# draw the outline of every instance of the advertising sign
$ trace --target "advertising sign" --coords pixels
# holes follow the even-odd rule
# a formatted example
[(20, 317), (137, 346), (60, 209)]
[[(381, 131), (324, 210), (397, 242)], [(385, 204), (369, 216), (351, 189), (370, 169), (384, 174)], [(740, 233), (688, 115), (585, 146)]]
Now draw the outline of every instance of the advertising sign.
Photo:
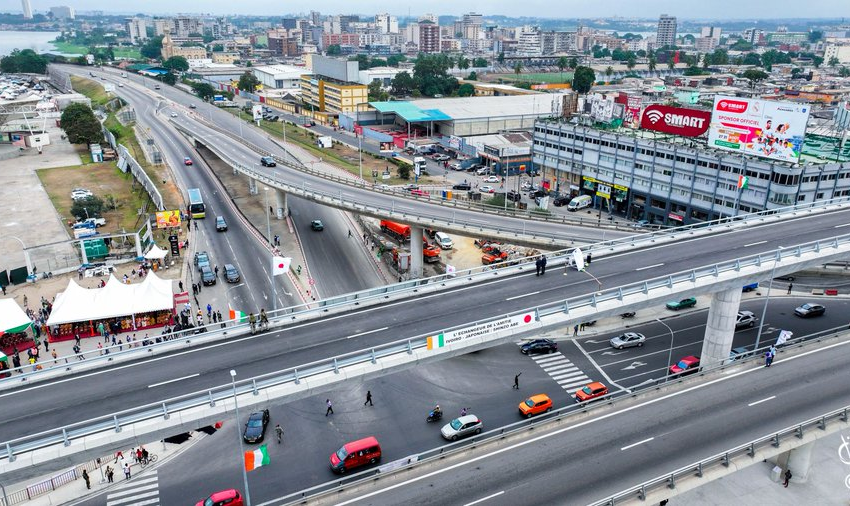
[(156, 212), (156, 221), (158, 229), (173, 227), (179, 227), (181, 224), (181, 212), (178, 210), (168, 210), (164, 211), (160, 211)]
[(624, 125), (630, 128), (638, 128), (640, 122), (642, 101), (641, 95), (629, 95), (627, 99), (626, 109), (624, 117)]
[(262, 120), (263, 114), (262, 106), (258, 104), (252, 107), (253, 120), (256, 121)]
[(476, 325), (442, 333), (432, 336), (427, 336), (427, 349), (431, 350), (458, 343), (468, 339), (484, 337), (497, 337), (495, 334), (506, 331), (510, 331), (514, 332), (518, 331), (523, 327), (530, 327), (536, 323), (533, 313), (519, 315), (506, 317), (486, 322)]
[(715, 98), (711, 124), (709, 132), (708, 145), (712, 147), (771, 159), (795, 163), (799, 160), (803, 144), (810, 108), (807, 104), (719, 96)]
[(696, 137), (702, 135), (708, 130), (711, 119), (711, 113), (707, 111), (674, 107), (657, 104), (649, 105), (644, 111), (641, 120), (641, 128), (677, 135), (689, 137)]

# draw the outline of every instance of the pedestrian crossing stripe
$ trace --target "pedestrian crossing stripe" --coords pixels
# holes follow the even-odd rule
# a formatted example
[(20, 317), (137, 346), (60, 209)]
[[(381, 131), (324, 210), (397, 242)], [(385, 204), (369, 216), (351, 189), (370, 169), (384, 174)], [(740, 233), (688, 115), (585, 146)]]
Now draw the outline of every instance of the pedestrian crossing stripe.
[(109, 491), (106, 498), (106, 506), (154, 506), (160, 504), (159, 495), (159, 486), (156, 471), (153, 471), (149, 474), (128, 480), (122, 482)]
[(579, 388), (593, 381), (587, 376), (574, 364), (560, 352), (556, 352), (548, 354), (531, 356), (530, 358), (538, 365), (562, 388), (572, 395)]

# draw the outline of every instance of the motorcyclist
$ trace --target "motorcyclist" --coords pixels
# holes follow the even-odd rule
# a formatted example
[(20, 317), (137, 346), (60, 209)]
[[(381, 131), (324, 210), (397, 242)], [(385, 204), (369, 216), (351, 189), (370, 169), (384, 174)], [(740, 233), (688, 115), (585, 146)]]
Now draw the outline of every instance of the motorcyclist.
[(437, 404), (432, 411), (432, 417), (437, 418), (441, 416), (442, 412), (440, 406)]

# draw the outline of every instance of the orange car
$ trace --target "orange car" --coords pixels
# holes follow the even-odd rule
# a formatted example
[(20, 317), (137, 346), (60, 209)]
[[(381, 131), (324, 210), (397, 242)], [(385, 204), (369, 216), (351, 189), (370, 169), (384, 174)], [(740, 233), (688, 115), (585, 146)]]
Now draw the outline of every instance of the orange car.
[(585, 402), (608, 394), (609, 390), (602, 382), (593, 382), (576, 391), (575, 396), (576, 402)]
[(553, 403), (551, 399), (545, 394), (536, 394), (521, 402), (518, 407), (521, 415), (530, 418), (535, 415), (542, 413), (551, 411)]

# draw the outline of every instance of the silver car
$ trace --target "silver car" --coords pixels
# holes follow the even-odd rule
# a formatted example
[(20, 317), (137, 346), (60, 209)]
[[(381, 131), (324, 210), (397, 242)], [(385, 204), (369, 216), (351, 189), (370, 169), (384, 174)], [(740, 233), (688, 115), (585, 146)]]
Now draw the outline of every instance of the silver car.
[(642, 347), (646, 339), (643, 334), (632, 332), (627, 332), (611, 339), (610, 342), (611, 347), (618, 349), (623, 349), (629, 347)]
[(460, 438), (472, 434), (478, 434), (482, 431), (483, 423), (477, 416), (470, 414), (454, 419), (441, 428), (441, 435), (448, 440), (455, 441)]

